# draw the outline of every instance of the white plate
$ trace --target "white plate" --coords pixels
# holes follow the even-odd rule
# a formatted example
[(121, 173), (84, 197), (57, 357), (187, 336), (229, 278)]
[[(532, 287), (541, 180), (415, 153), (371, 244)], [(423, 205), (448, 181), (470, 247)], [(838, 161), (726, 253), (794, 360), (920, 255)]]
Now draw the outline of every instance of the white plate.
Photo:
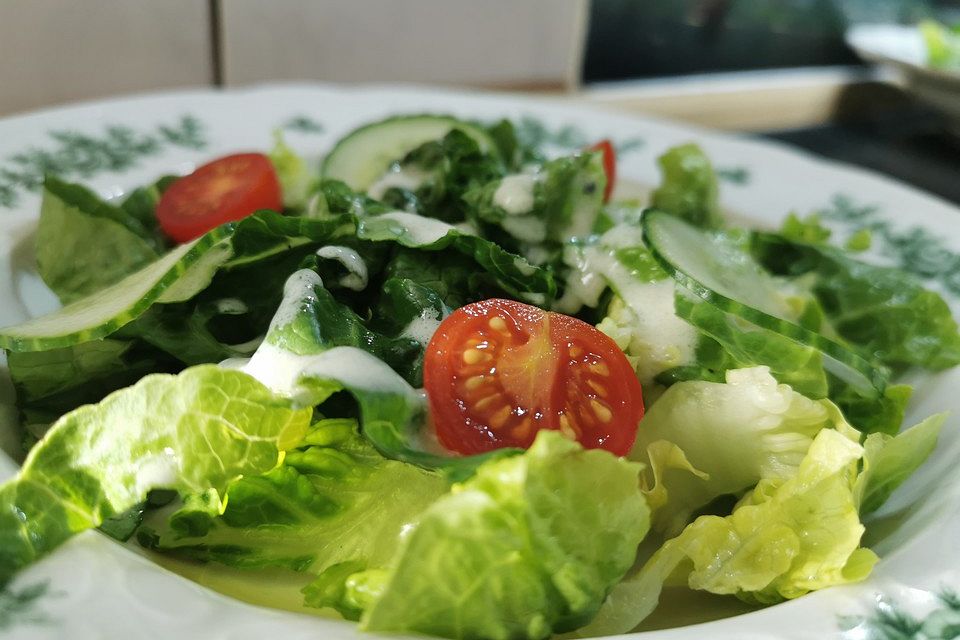
[[(508, 116), (538, 130), (553, 146), (574, 148), (607, 136), (624, 145), (618, 169), (622, 176), (648, 185), (659, 182), (654, 158), (671, 145), (694, 140), (703, 146), (721, 172), (723, 205), (760, 226), (775, 227), (786, 213), (820, 210), (840, 239), (864, 225), (873, 227), (877, 259), (902, 265), (927, 277), (928, 283), (946, 293), (956, 310), (960, 297), (960, 212), (948, 203), (875, 174), (814, 158), (776, 144), (725, 135), (645, 118), (611, 114), (566, 102), (388, 87), (360, 89), (285, 85), (230, 92), (198, 91), (161, 94), (79, 105), (0, 120), (0, 326), (52, 309), (55, 301), (34, 274), (29, 236), (36, 222), (39, 196), (29, 183), (47, 169), (56, 169), (110, 197), (172, 171), (185, 171), (205, 159), (244, 149), (268, 149), (272, 130), (281, 126), (293, 148), (316, 158), (347, 130), (370, 120), (402, 112), (444, 112), (487, 120)], [(22, 573), (0, 598), (0, 638), (94, 638), (325, 638), (339, 640), (363, 637), (350, 623), (251, 606), (220, 595), (159, 567), (137, 553), (89, 531)], [(909, 631), (909, 621), (890, 613), (927, 619), (927, 626), (960, 621), (960, 602), (937, 595), (960, 586), (960, 473), (956, 461), (960, 448), (957, 419), (950, 419), (937, 451), (921, 472), (891, 499), (873, 530), (885, 533), (873, 547), (883, 559), (864, 584), (824, 590), (785, 604), (697, 626), (651, 632), (643, 638), (829, 638), (852, 626), (847, 638), (864, 638), (887, 617)], [(946, 409), (960, 416), (960, 370), (921, 379), (909, 415), (915, 419)], [(655, 615), (651, 624), (697, 622), (730, 611), (715, 598)], [(0, 475), (12, 473), (14, 466), (0, 454)], [(9, 421), (11, 394), (8, 381), (2, 390)]]
[(927, 65), (927, 50), (920, 32), (916, 26), (885, 24), (865, 24), (852, 27), (845, 35), (845, 40), (863, 59), (894, 69), (901, 77), (905, 88), (915, 94), (919, 99), (940, 110), (949, 118), (951, 129), (960, 135), (960, 71), (933, 68)]

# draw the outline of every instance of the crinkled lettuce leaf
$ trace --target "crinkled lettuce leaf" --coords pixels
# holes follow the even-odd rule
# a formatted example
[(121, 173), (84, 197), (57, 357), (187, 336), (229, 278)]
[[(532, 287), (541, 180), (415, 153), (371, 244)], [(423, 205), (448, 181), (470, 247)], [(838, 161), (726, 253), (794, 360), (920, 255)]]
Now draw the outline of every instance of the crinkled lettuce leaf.
[(325, 419), (313, 424), (303, 441), (286, 453), (280, 466), (260, 475), (249, 475), (228, 485), (225, 510), (209, 509), (205, 494), (192, 497), (164, 522), (153, 516), (138, 534), (140, 542), (150, 548), (188, 558), (216, 562), (242, 568), (280, 567), (318, 574), (337, 564), (348, 561), (368, 566), (384, 566), (398, 549), (402, 531), (410, 527), (420, 513), (449, 489), (449, 483), (439, 475), (411, 465), (383, 458), (359, 433), (355, 419)]
[(661, 184), (652, 194), (650, 205), (677, 216), (696, 226), (706, 228), (717, 228), (723, 226), (723, 218), (718, 199), (718, 181), (710, 160), (698, 145), (690, 143), (671, 148), (657, 159), (664, 177)]
[[(774, 269), (775, 276), (765, 271), (756, 258), (759, 235), (723, 231), (706, 235), (732, 269), (724, 275), (734, 289), (739, 279), (734, 275), (739, 271), (753, 283), (748, 289), (734, 294), (752, 308), (760, 310), (783, 322), (783, 331), (778, 331), (776, 325), (762, 327), (747, 320), (734, 308), (722, 308), (688, 292), (678, 292), (675, 301), (675, 313), (702, 332), (694, 361), (664, 372), (656, 378), (663, 384), (692, 379), (720, 380), (724, 370), (761, 365), (769, 366), (775, 378), (814, 399), (829, 398), (839, 406), (855, 426), (861, 430), (894, 433), (900, 426), (910, 393), (907, 387), (887, 384), (890, 372), (866, 345), (838, 332), (832, 313), (831, 301), (817, 294), (818, 282), (807, 268), (799, 278), (788, 278), (783, 271)], [(843, 370), (812, 345), (802, 344), (792, 339), (793, 325), (799, 325), (845, 347), (851, 354), (872, 361), (874, 379), (883, 381), (883, 392), (867, 391), (841, 378)], [(796, 259), (783, 257), (790, 252), (777, 252), (777, 259), (783, 259), (790, 268), (801, 268)], [(865, 290), (874, 286), (864, 280), (857, 284)], [(813, 252), (822, 249), (811, 245)]]
[(554, 432), (544, 431), (524, 455), (487, 463), (470, 479), (430, 506), (404, 541), (396, 558), (388, 565), (343, 577), (343, 566), (307, 590), (307, 605), (338, 606), (337, 597), (348, 600), (339, 607), (361, 609), (360, 626), (368, 631), (429, 633), (451, 638), (541, 638), (578, 627), (594, 616), (608, 591), (632, 565), (638, 544), (648, 529), (648, 510), (636, 484), (639, 466), (600, 450), (587, 451)]
[(404, 212), (390, 212), (363, 218), (358, 223), (357, 236), (361, 239), (375, 242), (392, 241), (405, 247), (423, 250), (438, 251), (449, 248), (471, 258), (493, 278), (498, 286), (513, 297), (541, 306), (548, 304), (555, 294), (556, 288), (552, 273), (542, 268), (531, 264), (522, 256), (506, 251), (496, 243), (471, 233), (466, 233), (453, 226), (438, 220)]
[(701, 516), (661, 547), (638, 572), (617, 585), (595, 621), (579, 632), (585, 635), (625, 633), (632, 629), (655, 608), (665, 581), (683, 583), (691, 588), (718, 594), (730, 594), (752, 603), (771, 604), (829, 586), (859, 581), (867, 576), (878, 558), (868, 549), (859, 547), (864, 528), (859, 519), (855, 485), (857, 466), (865, 451), (856, 441), (833, 429), (823, 429), (817, 434), (792, 477), (764, 479), (740, 501), (729, 516)]
[(150, 489), (171, 488), (187, 495), (212, 491), (220, 494), (230, 482), (243, 475), (263, 473), (276, 466), (282, 452), (301, 440), (310, 421), (311, 409), (297, 409), (246, 374), (206, 365), (186, 370), (178, 376), (159, 374), (147, 376), (131, 387), (115, 392), (98, 404), (81, 407), (57, 421), (29, 455), (16, 477), (0, 486), (0, 582), (7, 582), (13, 574), (80, 532), (96, 526), (145, 500)]
[(654, 528), (668, 536), (676, 535), (687, 523), (694, 512), (719, 496), (744, 492), (763, 480), (788, 478), (795, 474), (817, 433), (825, 428), (839, 428), (853, 432), (836, 409), (827, 403), (808, 399), (788, 386), (777, 382), (766, 367), (727, 370), (725, 383), (702, 381), (679, 382), (667, 389), (644, 416), (630, 458), (646, 464), (645, 483), (647, 491), (659, 494), (653, 514)]

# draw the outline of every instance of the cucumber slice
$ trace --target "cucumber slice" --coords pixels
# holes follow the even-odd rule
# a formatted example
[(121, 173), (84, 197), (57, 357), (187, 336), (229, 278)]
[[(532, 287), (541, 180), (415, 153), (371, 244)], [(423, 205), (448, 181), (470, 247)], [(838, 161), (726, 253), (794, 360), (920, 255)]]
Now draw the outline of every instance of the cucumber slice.
[(775, 281), (747, 254), (720, 236), (705, 232), (672, 215), (657, 210), (647, 210), (641, 220), (644, 240), (656, 260), (682, 287), (721, 310), (757, 327), (772, 331), (803, 345), (816, 349), (822, 354), (825, 369), (849, 385), (861, 396), (869, 398), (881, 397), (888, 381), (888, 371), (848, 348), (822, 335), (802, 327), (794, 322)]
[(365, 191), (388, 170), (392, 163), (401, 159), (411, 151), (425, 143), (443, 138), (450, 130), (457, 128), (473, 138), (484, 152), (490, 152), (496, 148), (488, 133), (480, 127), (450, 116), (426, 115), (393, 117), (363, 126), (348, 134), (338, 142), (324, 160), (321, 172), (324, 178), (341, 180), (356, 191)]
[(225, 225), (205, 234), (196, 240), (179, 246), (139, 271), (104, 289), (70, 304), (50, 314), (13, 326), (0, 329), (0, 347), (13, 351), (40, 351), (69, 346), (107, 336), (138, 317), (156, 302), (175, 302), (189, 298), (206, 285), (220, 264), (230, 257), (232, 250), (229, 240), (233, 225)]

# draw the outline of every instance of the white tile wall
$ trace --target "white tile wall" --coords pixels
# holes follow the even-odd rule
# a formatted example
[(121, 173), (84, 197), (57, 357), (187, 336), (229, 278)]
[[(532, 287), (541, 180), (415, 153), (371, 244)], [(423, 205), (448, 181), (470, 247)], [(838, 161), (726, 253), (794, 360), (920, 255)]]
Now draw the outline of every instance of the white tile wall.
[(205, 0), (0, 0), (0, 115), (68, 101), (147, 90), (210, 84), (214, 75), (210, 40), (209, 3)]
[(313, 79), (342, 82), (406, 81), (499, 86), (569, 86), (578, 73), (587, 0), (273, 0), (222, 0), (223, 68), (225, 84), (239, 84), (280, 79)]

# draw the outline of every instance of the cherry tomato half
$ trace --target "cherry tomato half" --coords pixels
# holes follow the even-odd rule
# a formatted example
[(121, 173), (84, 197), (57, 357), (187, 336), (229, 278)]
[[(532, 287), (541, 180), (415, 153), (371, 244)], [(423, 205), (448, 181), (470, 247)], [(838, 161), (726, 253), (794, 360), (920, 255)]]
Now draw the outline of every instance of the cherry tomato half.
[(616, 154), (612, 143), (609, 139), (605, 139), (588, 148), (588, 151), (594, 152), (599, 151), (603, 153), (603, 165), (607, 180), (604, 195), (604, 203), (609, 201), (615, 185), (616, 179)]
[(443, 321), (430, 342), (425, 355), (424, 378), (432, 419), (440, 442), (448, 449), (467, 455), (505, 447), (529, 447), (540, 429), (558, 430), (588, 448), (604, 448), (618, 455), (626, 455), (633, 444), (643, 411), (642, 388), (629, 362), (613, 341), (594, 327), (578, 319), (510, 300), (492, 299), (463, 306)]
[(241, 219), (260, 209), (272, 209), (278, 211), (282, 210), (282, 197), (280, 185), (274, 167), (267, 156), (257, 153), (244, 153), (223, 157), (201, 166), (192, 173), (177, 180), (170, 185), (159, 200), (156, 213), (161, 228), (168, 236), (179, 242), (186, 242), (224, 223)]

